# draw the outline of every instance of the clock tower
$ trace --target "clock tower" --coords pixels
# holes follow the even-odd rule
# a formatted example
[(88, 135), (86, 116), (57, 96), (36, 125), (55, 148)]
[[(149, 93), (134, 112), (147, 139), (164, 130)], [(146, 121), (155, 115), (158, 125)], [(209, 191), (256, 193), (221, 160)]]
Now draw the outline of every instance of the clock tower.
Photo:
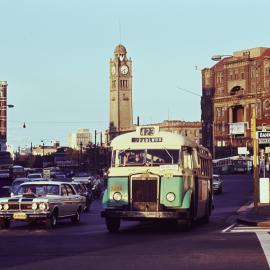
[(133, 124), (132, 101), (132, 63), (131, 58), (127, 59), (127, 53), (126, 49), (123, 45), (119, 44), (114, 51), (114, 59), (110, 59), (110, 121), (109, 132), (110, 140), (119, 135), (126, 132), (133, 130)]

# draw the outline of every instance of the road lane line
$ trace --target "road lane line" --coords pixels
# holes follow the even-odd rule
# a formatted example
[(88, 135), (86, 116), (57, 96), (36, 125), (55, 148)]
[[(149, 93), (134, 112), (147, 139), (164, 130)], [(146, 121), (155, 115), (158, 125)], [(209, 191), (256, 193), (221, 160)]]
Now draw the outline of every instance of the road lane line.
[(270, 235), (268, 233), (264, 232), (256, 232), (256, 234), (259, 240), (263, 250), (268, 263), (269, 268), (270, 270)]
[(231, 230), (236, 224), (237, 223), (233, 223), (233, 224), (223, 230), (222, 229), (222, 233), (225, 233)]

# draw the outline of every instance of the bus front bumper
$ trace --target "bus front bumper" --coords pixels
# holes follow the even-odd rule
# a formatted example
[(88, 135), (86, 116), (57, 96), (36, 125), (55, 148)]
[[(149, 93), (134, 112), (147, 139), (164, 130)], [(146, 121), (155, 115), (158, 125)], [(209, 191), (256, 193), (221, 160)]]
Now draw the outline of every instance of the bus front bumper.
[(187, 209), (180, 210), (174, 211), (151, 212), (131, 211), (111, 210), (112, 209), (108, 210), (107, 209), (101, 212), (101, 217), (108, 218), (116, 218), (132, 220), (153, 219), (186, 219), (187, 217), (188, 213)]

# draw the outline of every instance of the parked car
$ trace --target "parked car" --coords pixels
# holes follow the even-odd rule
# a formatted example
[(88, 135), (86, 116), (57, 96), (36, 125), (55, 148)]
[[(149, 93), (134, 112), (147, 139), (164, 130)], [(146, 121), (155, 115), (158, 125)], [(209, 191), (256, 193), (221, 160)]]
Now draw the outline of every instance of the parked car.
[(85, 197), (86, 199), (86, 205), (84, 210), (87, 211), (91, 210), (90, 209), (90, 206), (93, 200), (93, 198), (91, 190), (88, 190), (87, 186), (84, 184), (77, 181), (78, 182), (74, 181), (71, 183), (74, 188), (78, 194)]
[(70, 183), (62, 182), (40, 181), (35, 181), (21, 184), (14, 194), (14, 197), (0, 198), (0, 228), (9, 228), (11, 222), (14, 222), (19, 220), (29, 222), (38, 220), (43, 221), (48, 229), (56, 226), (58, 219), (70, 218), (72, 223), (77, 224), (80, 220), (80, 216), (85, 206), (86, 198), (78, 194)]
[(223, 192), (224, 182), (221, 178), (220, 175), (214, 174), (213, 175), (213, 190), (215, 193), (222, 194)]
[(28, 174), (27, 178), (32, 181), (44, 180), (43, 179), (43, 177), (41, 173), (32, 173)]

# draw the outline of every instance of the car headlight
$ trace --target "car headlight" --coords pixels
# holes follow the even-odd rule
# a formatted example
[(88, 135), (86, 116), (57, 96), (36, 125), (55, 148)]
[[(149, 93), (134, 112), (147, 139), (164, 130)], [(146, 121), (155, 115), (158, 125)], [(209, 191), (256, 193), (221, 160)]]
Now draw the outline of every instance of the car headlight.
[(120, 201), (122, 198), (122, 196), (120, 192), (115, 192), (113, 195), (113, 199), (116, 201)]
[(4, 210), (8, 210), (9, 209), (9, 205), (8, 204), (4, 204), (3, 208)]
[(32, 209), (35, 210), (39, 207), (38, 206), (37, 203), (33, 203), (32, 205)]
[(1, 211), (3, 207), (1, 203), (0, 205), (0, 209)]
[(173, 202), (174, 201), (176, 197), (174, 193), (170, 192), (166, 194), (166, 198), (169, 202)]
[(39, 205), (39, 209), (43, 211), (47, 208), (46, 204), (44, 203), (40, 203)]

